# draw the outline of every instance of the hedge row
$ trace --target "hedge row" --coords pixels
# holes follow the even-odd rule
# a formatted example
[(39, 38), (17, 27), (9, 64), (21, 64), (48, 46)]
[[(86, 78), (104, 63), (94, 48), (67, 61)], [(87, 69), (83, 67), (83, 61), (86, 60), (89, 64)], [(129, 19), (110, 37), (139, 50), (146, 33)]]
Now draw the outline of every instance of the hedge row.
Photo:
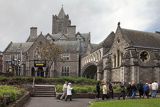
[[(35, 83), (38, 84), (64, 84), (65, 81), (72, 82), (70, 83), (85, 85), (83, 84), (91, 85), (93, 85), (91, 84), (95, 85), (97, 81), (92, 79), (83, 78), (73, 77), (66, 77), (52, 78), (48, 78), (36, 77), (35, 79)], [(0, 77), (0, 84), (13, 84), (11, 85), (16, 84), (31, 84), (33, 80), (33, 78), (31, 77)]]
[[(74, 91), (72, 92), (77, 93), (96, 93), (96, 86), (94, 85), (82, 85), (84, 86), (78, 85), (74, 85), (73, 83), (73, 89)], [(116, 85), (114, 85), (113, 88), (113, 92), (116, 93), (120, 93), (121, 89), (120, 86)], [(56, 85), (56, 92), (61, 93), (62, 93), (62, 89), (63, 85)], [(101, 88), (101, 94), (102, 92), (102, 86)]]
[[(94, 85), (82, 85), (84, 86), (77, 85), (73, 85), (73, 89), (74, 91), (72, 92), (77, 93), (95, 93), (96, 91), (96, 89)], [(61, 93), (62, 93), (62, 87), (64, 86), (60, 85), (56, 85), (56, 92)]]

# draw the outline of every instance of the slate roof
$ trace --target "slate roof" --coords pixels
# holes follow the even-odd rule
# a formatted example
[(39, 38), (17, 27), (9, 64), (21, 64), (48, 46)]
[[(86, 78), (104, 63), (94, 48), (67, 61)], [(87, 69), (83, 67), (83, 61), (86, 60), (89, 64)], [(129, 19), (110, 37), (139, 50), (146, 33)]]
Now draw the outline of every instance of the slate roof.
[(91, 46), (92, 50), (93, 53), (93, 51), (98, 49), (99, 48), (99, 44), (93, 44), (92, 42)]
[(112, 32), (106, 37), (108, 38), (105, 38), (101, 44), (103, 45), (103, 47), (107, 48), (111, 48), (112, 45), (114, 41), (115, 36), (114, 32)]
[(108, 52), (111, 47), (113, 43), (115, 36), (114, 32), (112, 32), (106, 37), (108, 38), (106, 38), (101, 42), (98, 44), (97, 44), (94, 46), (92, 51), (95, 51), (103, 47), (104, 49), (105, 47), (104, 54), (105, 52), (106, 54), (107, 50)]
[(134, 30), (127, 29), (121, 28), (121, 30), (122, 34), (128, 43), (133, 46), (138, 46), (147, 47), (156, 48), (160, 48), (160, 34), (156, 33), (146, 32)]
[(26, 42), (33, 42), (38, 38), (36, 37), (31, 37), (29, 36)]
[(79, 45), (78, 41), (55, 41), (54, 43), (57, 45), (62, 47), (64, 52), (67, 52), (74, 53), (78, 51), (79, 51)]
[(81, 33), (81, 36), (85, 38), (85, 40), (91, 39), (90, 38), (90, 33)]
[(22, 52), (25, 52), (32, 46), (33, 42), (27, 42), (25, 43), (11, 43), (7, 50), (4, 52), (20, 52), (22, 48)]
[[(76, 35), (74, 36), (73, 37), (67, 34), (58, 33), (56, 34), (48, 34), (45, 36), (49, 36), (53, 39), (52, 40), (54, 39), (55, 41), (59, 40), (62, 36), (63, 34), (66, 38), (67, 39), (70, 41), (72, 40), (75, 41), (76, 39)], [(86, 40), (88, 40), (90, 38), (90, 34), (88, 33), (81, 33), (81, 36)]]

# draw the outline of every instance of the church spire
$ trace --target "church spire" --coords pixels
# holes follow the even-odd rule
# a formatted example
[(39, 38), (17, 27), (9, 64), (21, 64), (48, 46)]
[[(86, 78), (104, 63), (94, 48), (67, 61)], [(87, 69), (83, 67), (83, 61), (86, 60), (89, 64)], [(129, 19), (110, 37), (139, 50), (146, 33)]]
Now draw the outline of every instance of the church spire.
[(65, 17), (65, 13), (63, 8), (63, 4), (62, 7), (58, 15), (59, 19), (60, 17), (61, 19)]

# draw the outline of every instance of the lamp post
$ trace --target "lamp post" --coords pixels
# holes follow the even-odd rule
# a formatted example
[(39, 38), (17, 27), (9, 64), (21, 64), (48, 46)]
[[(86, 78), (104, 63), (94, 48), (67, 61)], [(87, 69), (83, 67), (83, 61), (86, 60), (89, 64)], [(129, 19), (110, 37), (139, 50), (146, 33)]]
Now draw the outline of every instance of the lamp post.
[(21, 43), (18, 49), (19, 50), (18, 55), (19, 56), (17, 60), (18, 73), (18, 77), (19, 76), (23, 75), (22, 70), (22, 58), (23, 60), (22, 53), (22, 45)]

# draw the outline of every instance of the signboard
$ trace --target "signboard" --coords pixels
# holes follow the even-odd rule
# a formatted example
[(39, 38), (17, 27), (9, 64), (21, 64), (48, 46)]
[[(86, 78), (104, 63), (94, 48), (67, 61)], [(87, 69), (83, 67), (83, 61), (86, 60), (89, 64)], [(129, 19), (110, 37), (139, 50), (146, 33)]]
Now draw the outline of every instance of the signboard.
[(35, 60), (34, 62), (34, 66), (37, 67), (45, 67), (46, 65), (46, 61), (42, 60)]
[(38, 63), (34, 65), (36, 66), (34, 67), (44, 67), (46, 65), (42, 63)]

